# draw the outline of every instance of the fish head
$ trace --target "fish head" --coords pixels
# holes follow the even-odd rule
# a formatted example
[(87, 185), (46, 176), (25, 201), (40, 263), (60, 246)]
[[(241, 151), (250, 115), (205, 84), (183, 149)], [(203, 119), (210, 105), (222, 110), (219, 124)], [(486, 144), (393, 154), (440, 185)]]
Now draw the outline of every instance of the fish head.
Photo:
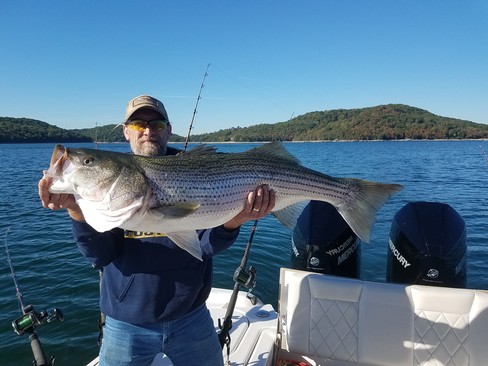
[(50, 168), (43, 173), (52, 180), (49, 189), (50, 193), (63, 193), (72, 194), (92, 202), (99, 202), (104, 201), (109, 204), (113, 210), (128, 204), (135, 199), (146, 196), (148, 189), (145, 176), (139, 170), (129, 154), (100, 150), (77, 148), (66, 148), (58, 144), (54, 149), (51, 159)]

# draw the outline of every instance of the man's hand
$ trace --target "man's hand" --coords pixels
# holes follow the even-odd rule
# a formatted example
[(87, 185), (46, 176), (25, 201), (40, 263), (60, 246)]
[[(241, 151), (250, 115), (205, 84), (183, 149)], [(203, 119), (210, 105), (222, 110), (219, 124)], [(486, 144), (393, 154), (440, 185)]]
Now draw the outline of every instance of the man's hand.
[(48, 208), (52, 210), (67, 209), (69, 214), (74, 220), (81, 221), (85, 221), (83, 214), (80, 208), (76, 203), (73, 195), (69, 194), (52, 194), (48, 191), (50, 184), (50, 178), (44, 176), (38, 183), (38, 191), (40, 199), (44, 208)]
[(234, 230), (246, 222), (252, 220), (256, 220), (264, 217), (272, 211), (275, 205), (275, 192), (266, 185), (258, 186), (255, 191), (250, 192), (247, 197), (244, 208), (238, 215), (223, 225), (226, 230)]

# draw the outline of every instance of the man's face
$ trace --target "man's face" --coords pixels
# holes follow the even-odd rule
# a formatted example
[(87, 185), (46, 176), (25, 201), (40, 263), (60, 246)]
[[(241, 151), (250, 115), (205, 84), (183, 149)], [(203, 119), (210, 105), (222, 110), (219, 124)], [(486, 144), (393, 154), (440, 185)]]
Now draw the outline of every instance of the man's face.
[[(137, 131), (132, 129), (125, 125), (123, 126), (125, 138), (129, 141), (133, 153), (139, 155), (149, 156), (166, 155), (167, 142), (171, 134), (171, 125), (169, 125), (165, 128), (160, 130), (154, 129), (148, 125), (143, 131)], [(157, 112), (151, 109), (143, 109), (138, 110), (131, 116), (130, 120), (141, 119), (146, 121), (159, 120), (163, 117)]]

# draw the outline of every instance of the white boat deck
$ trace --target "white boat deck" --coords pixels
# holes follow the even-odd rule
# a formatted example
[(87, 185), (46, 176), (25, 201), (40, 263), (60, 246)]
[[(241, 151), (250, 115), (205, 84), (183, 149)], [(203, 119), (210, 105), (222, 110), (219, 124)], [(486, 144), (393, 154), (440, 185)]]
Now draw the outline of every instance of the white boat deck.
[[(230, 361), (225, 365), (240, 366), (275, 366), (272, 360), (277, 359), (276, 365), (292, 365), (331, 366), (487, 366), (488, 350), (486, 339), (488, 332), (488, 291), (479, 290), (369, 282), (354, 279), (286, 269), (282, 269), (280, 278), (279, 325), (277, 312), (271, 306), (259, 303), (252, 305), (244, 292), (240, 293), (234, 313), (231, 340)], [(212, 314), (217, 329), (218, 319), (224, 318), (232, 290), (213, 289), (207, 304)], [(170, 366), (172, 362), (160, 353), (151, 366)], [(95, 360), (88, 366), (95, 366), (99, 363)], [(224, 362), (227, 353), (224, 348)]]
[[(240, 292), (236, 304), (232, 319), (233, 324), (230, 334), (231, 339), (229, 365), (236, 366), (260, 366), (271, 365), (271, 360), (267, 361), (271, 354), (277, 332), (277, 314), (271, 305), (263, 303), (259, 301), (254, 306), (246, 296), (246, 292)], [(207, 304), (213, 318), (216, 330), (218, 330), (218, 319), (223, 320), (226, 314), (228, 303), (231, 297), (232, 290), (221, 289), (213, 288)], [(170, 359), (161, 353), (157, 355), (151, 366), (171, 366), (172, 364)], [(91, 362), (88, 366), (98, 366), (98, 358)], [(223, 352), (225, 362), (227, 362), (227, 351), (225, 346)]]

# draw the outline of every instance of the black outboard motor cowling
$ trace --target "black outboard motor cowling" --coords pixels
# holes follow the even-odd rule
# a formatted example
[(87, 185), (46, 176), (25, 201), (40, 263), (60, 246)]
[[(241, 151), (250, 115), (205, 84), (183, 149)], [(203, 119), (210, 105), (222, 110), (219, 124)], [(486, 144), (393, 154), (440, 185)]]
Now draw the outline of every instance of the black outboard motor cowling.
[(311, 201), (305, 208), (298, 220), (293, 232), (292, 243), (291, 268), (347, 277), (359, 278), (360, 272), (360, 241), (356, 235), (333, 206), (325, 202), (317, 201)]
[(395, 214), (391, 227), (387, 263), (387, 282), (453, 287), (466, 287), (466, 258), (467, 252), (465, 223), (461, 216), (449, 205), (436, 202), (410, 202)]

